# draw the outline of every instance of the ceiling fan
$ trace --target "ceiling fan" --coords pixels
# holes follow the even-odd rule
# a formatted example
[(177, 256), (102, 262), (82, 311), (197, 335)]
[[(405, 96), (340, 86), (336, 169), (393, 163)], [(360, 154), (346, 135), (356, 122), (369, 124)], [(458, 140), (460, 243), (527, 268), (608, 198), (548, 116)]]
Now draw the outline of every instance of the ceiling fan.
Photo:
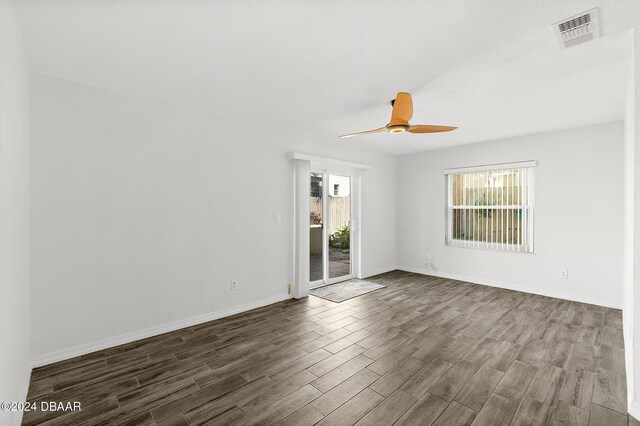
[(372, 130), (349, 134), (340, 136), (340, 138), (344, 138), (362, 135), (382, 132), (397, 133), (409, 132), (412, 133), (426, 133), (447, 132), (457, 129), (457, 127), (434, 125), (410, 125), (408, 121), (412, 118), (413, 112), (412, 99), (410, 94), (405, 92), (398, 92), (395, 99), (391, 101), (392, 109), (391, 121), (384, 127)]

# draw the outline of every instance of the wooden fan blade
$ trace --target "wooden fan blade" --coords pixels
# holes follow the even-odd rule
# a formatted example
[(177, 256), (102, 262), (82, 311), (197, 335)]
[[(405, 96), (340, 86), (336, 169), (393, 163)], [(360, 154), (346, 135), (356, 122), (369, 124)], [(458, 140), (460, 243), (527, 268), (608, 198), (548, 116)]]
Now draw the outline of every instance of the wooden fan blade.
[(361, 132), (344, 135), (340, 136), (340, 138), (345, 138), (362, 135), (376, 133), (382, 132), (386, 131), (386, 127), (385, 127), (377, 129), (365, 131)]
[(408, 125), (408, 121), (412, 118), (413, 112), (412, 99), (410, 94), (405, 92), (398, 92), (394, 101), (391, 120), (388, 126), (403, 125)]
[(407, 131), (413, 133), (427, 133), (446, 132), (451, 131), (457, 129), (457, 127), (446, 126), (432, 125), (411, 125)]

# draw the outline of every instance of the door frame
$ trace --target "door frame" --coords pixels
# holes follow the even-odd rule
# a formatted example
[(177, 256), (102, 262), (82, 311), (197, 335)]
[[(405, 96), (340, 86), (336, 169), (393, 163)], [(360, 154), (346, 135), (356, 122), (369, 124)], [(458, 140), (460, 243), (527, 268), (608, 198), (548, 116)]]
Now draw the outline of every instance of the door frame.
[(298, 298), (307, 297), (310, 286), (310, 274), (309, 218), (310, 214), (309, 199), (310, 177), (311, 170), (320, 170), (328, 173), (349, 176), (351, 177), (352, 208), (351, 239), (351, 269), (353, 276), (362, 278), (361, 259), (361, 216), (362, 172), (372, 169), (369, 165), (325, 158), (298, 153), (291, 153), (287, 157), (293, 161), (293, 242), (293, 297)]

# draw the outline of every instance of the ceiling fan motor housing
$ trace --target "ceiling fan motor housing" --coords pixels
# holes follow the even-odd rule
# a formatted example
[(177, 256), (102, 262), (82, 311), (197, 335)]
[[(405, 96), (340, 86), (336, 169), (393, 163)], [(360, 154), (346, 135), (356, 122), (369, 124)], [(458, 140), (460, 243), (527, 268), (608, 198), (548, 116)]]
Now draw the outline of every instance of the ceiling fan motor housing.
[(387, 128), (388, 132), (393, 133), (402, 133), (408, 130), (411, 127), (408, 125), (401, 124), (398, 124), (394, 125), (388, 125)]

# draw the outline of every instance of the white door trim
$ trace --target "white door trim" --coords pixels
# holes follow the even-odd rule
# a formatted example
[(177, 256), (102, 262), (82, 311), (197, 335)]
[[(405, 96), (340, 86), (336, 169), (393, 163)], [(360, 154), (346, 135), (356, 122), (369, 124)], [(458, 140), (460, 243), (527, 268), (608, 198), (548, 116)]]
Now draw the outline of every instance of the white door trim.
[[(351, 177), (352, 202), (351, 235), (352, 246), (351, 253), (351, 274), (335, 280), (327, 280), (327, 284), (362, 275), (361, 263), (361, 172), (370, 168), (370, 166), (362, 164), (316, 157), (297, 153), (293, 153), (288, 156), (294, 163), (294, 292), (293, 294), (295, 298), (307, 297), (311, 284), (309, 278), (310, 259), (309, 222), (309, 199), (310, 175), (311, 171), (342, 175)], [(314, 281), (314, 286), (326, 285), (320, 281)]]
[(293, 160), (302, 160), (331, 167), (334, 166), (346, 167), (351, 169), (355, 169), (370, 170), (371, 166), (366, 164), (346, 161), (326, 158), (322, 157), (305, 154), (301, 153), (294, 152), (287, 155), (288, 159)]

